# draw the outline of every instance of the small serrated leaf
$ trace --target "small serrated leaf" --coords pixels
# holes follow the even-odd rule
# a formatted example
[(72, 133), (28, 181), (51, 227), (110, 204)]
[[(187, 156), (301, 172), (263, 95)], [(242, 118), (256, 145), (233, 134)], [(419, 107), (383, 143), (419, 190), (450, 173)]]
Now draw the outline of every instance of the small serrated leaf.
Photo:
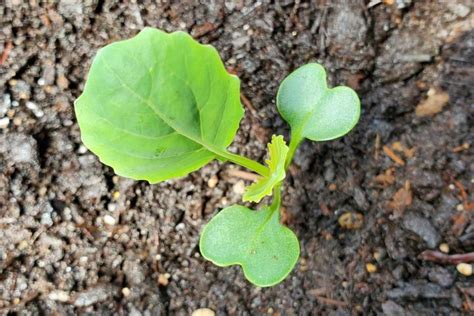
[(260, 178), (254, 183), (246, 188), (246, 190), (243, 196), (243, 201), (259, 202), (264, 197), (272, 194), (273, 187), (284, 179), (286, 175), (285, 172), (285, 162), (289, 149), (284, 140), (283, 136), (279, 135), (280, 136), (273, 135), (271, 143), (268, 144), (269, 159), (265, 160), (269, 170), (269, 175), (265, 177)]
[(293, 232), (279, 222), (279, 207), (267, 207), (261, 210), (257, 211), (238, 205), (234, 205), (224, 209), (218, 214), (205, 226), (200, 239), (200, 252), (208, 260), (219, 266), (241, 265), (246, 278), (254, 284), (261, 287), (272, 286), (282, 281), (291, 271), (297, 262), (300, 251), (298, 240)]
[(348, 87), (340, 86), (333, 88), (328, 88), (326, 81), (326, 73), (323, 67), (316, 63), (310, 63), (297, 69), (284, 79), (279, 88), (277, 96), (277, 106), (280, 113), (285, 120), (290, 124), (292, 131), (292, 137), (303, 138), (307, 138), (316, 141), (324, 141), (334, 139), (342, 136), (349, 132), (356, 124), (360, 115), (360, 101), (355, 91)]

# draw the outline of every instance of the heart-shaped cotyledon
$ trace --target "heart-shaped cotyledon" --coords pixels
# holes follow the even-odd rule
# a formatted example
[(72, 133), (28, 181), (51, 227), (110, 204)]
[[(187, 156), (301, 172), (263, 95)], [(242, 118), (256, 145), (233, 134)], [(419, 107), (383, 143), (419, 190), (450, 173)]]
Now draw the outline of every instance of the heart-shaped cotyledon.
[(289, 274), (297, 262), (300, 251), (298, 240), (293, 232), (279, 222), (279, 205), (274, 205), (255, 211), (243, 206), (234, 205), (224, 209), (211, 220), (205, 227), (201, 236), (200, 245), (201, 254), (207, 259), (219, 266), (241, 265), (246, 278), (257, 286), (265, 287), (279, 283)]
[(277, 96), (277, 106), (280, 113), (284, 119), (288, 122), (291, 127), (292, 135), (292, 141), (307, 138), (314, 141), (324, 141), (334, 139), (342, 136), (349, 132), (357, 123), (360, 115), (360, 101), (355, 91), (348, 87), (340, 86), (332, 88), (328, 88), (326, 80), (326, 73), (324, 69), (321, 65), (314, 63), (309, 63), (297, 69), (284, 79), (280, 86)]

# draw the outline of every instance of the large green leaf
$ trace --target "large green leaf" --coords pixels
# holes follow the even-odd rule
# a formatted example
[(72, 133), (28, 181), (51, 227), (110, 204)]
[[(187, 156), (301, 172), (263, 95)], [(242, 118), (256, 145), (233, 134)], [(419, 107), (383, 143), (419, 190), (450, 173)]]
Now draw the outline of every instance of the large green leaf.
[(201, 235), (200, 244), (200, 249), (203, 256), (218, 266), (241, 265), (247, 279), (254, 284), (262, 287), (274, 285), (283, 280), (291, 271), (297, 262), (300, 250), (298, 240), (291, 230), (279, 223), (279, 207), (268, 207), (256, 212), (240, 205), (235, 205), (224, 209), (211, 220), (205, 227)]
[(227, 73), (217, 52), (212, 46), (201, 45), (184, 32), (167, 33), (151, 28), (146, 28), (133, 38), (113, 43), (99, 50), (92, 64), (83, 93), (76, 101), (75, 108), (83, 142), (93, 152), (98, 155), (102, 162), (114, 168), (117, 174), (135, 179), (147, 180), (152, 183), (185, 175), (200, 168), (214, 158), (218, 157), (233, 140), (243, 113), (239, 97), (240, 91), (238, 78)]
[(269, 159), (266, 160), (269, 170), (268, 176), (262, 177), (254, 183), (246, 188), (246, 190), (243, 196), (243, 200), (246, 201), (259, 202), (264, 197), (272, 194), (273, 187), (282, 181), (286, 177), (285, 168), (285, 162), (287, 155), (289, 149), (284, 140), (283, 136), (279, 136), (273, 135), (271, 143), (268, 144)]
[(340, 86), (330, 89), (327, 87), (325, 70), (321, 65), (314, 63), (310, 63), (297, 69), (284, 79), (280, 86), (277, 96), (277, 106), (280, 113), (285, 120), (290, 124), (292, 131), (292, 137), (301, 138), (307, 138), (316, 141), (321, 141), (330, 140), (342, 136), (350, 131), (356, 124), (360, 115), (360, 101), (356, 93), (348, 87)]

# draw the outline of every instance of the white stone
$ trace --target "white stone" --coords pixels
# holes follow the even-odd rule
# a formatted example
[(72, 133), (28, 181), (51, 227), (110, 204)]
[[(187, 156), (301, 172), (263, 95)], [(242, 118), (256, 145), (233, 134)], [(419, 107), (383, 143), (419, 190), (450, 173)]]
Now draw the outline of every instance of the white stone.
[(115, 218), (109, 215), (105, 215), (103, 218), (103, 220), (106, 225), (110, 225), (112, 226), (116, 224), (116, 222)]

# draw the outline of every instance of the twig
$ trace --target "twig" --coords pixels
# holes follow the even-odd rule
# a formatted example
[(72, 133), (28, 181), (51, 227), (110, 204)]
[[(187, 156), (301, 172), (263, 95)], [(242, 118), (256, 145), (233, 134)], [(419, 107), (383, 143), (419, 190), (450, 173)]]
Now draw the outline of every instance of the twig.
[(452, 151), (452, 152), (457, 153), (462, 151), (467, 150), (470, 148), (470, 144), (469, 143), (465, 143), (461, 145), (453, 148)]
[(460, 181), (456, 180), (454, 180), (454, 182), (455, 186), (459, 189), (463, 203), (464, 210), (469, 210), (469, 211), (474, 209), (474, 203), (473, 203), (468, 199), (468, 195), (463, 185)]
[(458, 285), (457, 288), (462, 292), (465, 297), (466, 300), (464, 305), (466, 306), (464, 307), (470, 311), (474, 311), (474, 303), (470, 298), (470, 296), (474, 296), (474, 288), (463, 288)]
[(379, 154), (381, 143), (381, 137), (379, 133), (376, 134), (375, 142), (374, 147), (375, 145), (374, 155), (374, 159), (377, 160), (378, 160)]
[(450, 255), (444, 254), (438, 251), (427, 250), (418, 255), (421, 260), (450, 264), (456, 264), (463, 263), (474, 262), (474, 252), (467, 253), (463, 254), (456, 254)]
[(249, 172), (236, 169), (229, 169), (227, 170), (226, 171), (226, 175), (230, 177), (235, 177), (240, 178), (246, 180), (255, 181), (259, 179), (260, 177), (256, 174)]
[(241, 92), (240, 97), (245, 107), (249, 108), (250, 112), (251, 111), (254, 115), (257, 111), (249, 99), (242, 93)]
[(347, 307), (348, 305), (348, 303), (341, 301), (328, 298), (317, 295), (316, 294), (316, 299), (321, 303), (328, 305), (330, 305), (342, 307)]

